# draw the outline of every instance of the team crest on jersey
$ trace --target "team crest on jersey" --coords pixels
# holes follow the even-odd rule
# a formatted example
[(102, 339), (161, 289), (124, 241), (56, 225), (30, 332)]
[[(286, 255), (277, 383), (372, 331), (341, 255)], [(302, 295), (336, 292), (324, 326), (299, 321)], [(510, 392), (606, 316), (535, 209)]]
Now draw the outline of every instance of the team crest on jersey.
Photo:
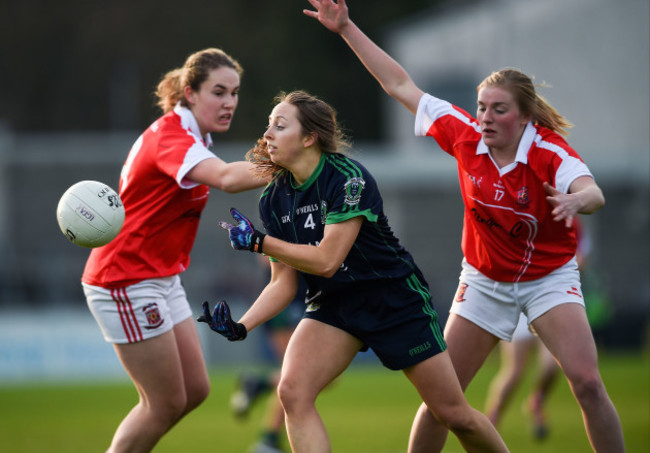
[(527, 186), (523, 186), (517, 193), (517, 203), (520, 205), (528, 205), (530, 200), (529, 199), (529, 193), (528, 188)]
[(322, 200), (321, 205), (321, 222), (323, 225), (326, 224), (327, 212), (327, 202), (326, 200)]
[(463, 302), (467, 299), (465, 299), (465, 295), (468, 285), (467, 283), (461, 282), (458, 287), (455, 298), (454, 299), (455, 302)]
[(143, 327), (147, 329), (154, 329), (160, 327), (164, 323), (164, 319), (161, 317), (159, 309), (157, 303), (151, 303), (142, 308), (145, 314), (147, 325)]
[(352, 206), (359, 204), (361, 197), (362, 190), (365, 186), (365, 180), (360, 177), (355, 177), (348, 180), (344, 186), (346, 193), (344, 201), (347, 205)]

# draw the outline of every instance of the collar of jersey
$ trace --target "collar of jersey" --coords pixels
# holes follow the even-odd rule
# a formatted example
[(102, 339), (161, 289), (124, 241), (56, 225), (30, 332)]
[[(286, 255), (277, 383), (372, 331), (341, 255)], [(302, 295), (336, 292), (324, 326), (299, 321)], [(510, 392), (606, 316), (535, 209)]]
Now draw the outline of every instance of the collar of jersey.
[[(515, 162), (520, 162), (527, 165), (527, 155), (534, 141), (536, 134), (536, 128), (530, 121), (526, 126), (519, 143), (517, 153), (515, 158)], [(478, 144), (476, 153), (477, 155), (489, 153), (489, 149), (481, 139)]]
[(307, 181), (300, 185), (296, 185), (295, 178), (294, 180), (293, 174), (290, 173), (290, 180), (291, 186), (294, 190), (303, 191), (309, 188), (318, 177), (323, 169), (326, 158), (326, 153), (321, 153), (321, 157), (317, 166), (310, 176)]
[(180, 100), (174, 108), (174, 112), (180, 117), (181, 121), (181, 126), (203, 141), (204, 145), (209, 148), (213, 143), (209, 132), (205, 137), (201, 137), (200, 129), (196, 120), (191, 110), (188, 108), (181, 105)]

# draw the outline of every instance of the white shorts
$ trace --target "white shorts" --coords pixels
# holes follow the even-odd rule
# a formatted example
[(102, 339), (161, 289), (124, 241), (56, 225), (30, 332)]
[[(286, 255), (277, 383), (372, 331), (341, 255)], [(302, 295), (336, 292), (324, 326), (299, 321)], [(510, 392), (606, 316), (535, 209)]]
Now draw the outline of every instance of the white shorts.
[(529, 327), (527, 317), (522, 313), (521, 313), (516, 327), (513, 333), (512, 338), (512, 342), (522, 342), (529, 341), (536, 336), (531, 331)]
[(556, 306), (567, 303), (576, 303), (584, 305), (579, 272), (575, 257), (566, 264), (547, 275), (537, 280), (513, 283), (495, 281), (482, 274), (463, 259), (459, 286), (449, 311), (470, 321), (499, 338), (511, 342), (513, 333), (519, 321), (520, 313), (525, 314), (529, 323)]
[(174, 325), (193, 315), (179, 276), (175, 275), (171, 277), (148, 279), (123, 288), (109, 289), (82, 283), (88, 306), (99, 326), (107, 342), (120, 344), (137, 342), (155, 337), (171, 330)]

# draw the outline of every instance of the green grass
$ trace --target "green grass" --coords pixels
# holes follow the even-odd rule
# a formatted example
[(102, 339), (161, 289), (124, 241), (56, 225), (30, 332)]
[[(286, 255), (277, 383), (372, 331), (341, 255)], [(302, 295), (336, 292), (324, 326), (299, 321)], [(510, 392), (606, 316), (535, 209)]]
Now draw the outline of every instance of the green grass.
[[(112, 383), (36, 384), (0, 387), (0, 452), (13, 453), (51, 452), (82, 453), (105, 451), (114, 430), (121, 419), (134, 403), (137, 396), (129, 381)], [(402, 374), (373, 366), (356, 366), (351, 369), (319, 398), (318, 405), (331, 437), (334, 453), (388, 453), (405, 452), (411, 422), (419, 401), (415, 392)], [(228, 411), (228, 400), (238, 369), (231, 372), (218, 371), (212, 374), (213, 390), (207, 401), (172, 430), (161, 442), (155, 451), (159, 453), (197, 452), (242, 453), (256, 440), (258, 425), (264, 409), (262, 404), (256, 406), (246, 421), (235, 420)], [(601, 372), (621, 418), (629, 452), (650, 452), (650, 381), (648, 354), (606, 354), (601, 357)], [(547, 441), (538, 444), (531, 439), (527, 422), (520, 409), (529, 381), (524, 382), (503, 422), (502, 434), (512, 452), (591, 452), (584, 431), (580, 413), (566, 383), (563, 379), (551, 397), (549, 404), (551, 435)], [(492, 356), (468, 389), (467, 396), (474, 407), (482, 408), (488, 383), (496, 370), (497, 362)], [(462, 452), (456, 439), (451, 435), (444, 452)]]

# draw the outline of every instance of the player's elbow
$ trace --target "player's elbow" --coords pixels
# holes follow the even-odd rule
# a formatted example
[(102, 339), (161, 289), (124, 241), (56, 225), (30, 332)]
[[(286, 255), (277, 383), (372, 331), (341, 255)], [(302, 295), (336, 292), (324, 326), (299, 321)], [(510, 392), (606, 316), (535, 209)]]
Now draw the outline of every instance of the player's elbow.
[(333, 277), (338, 269), (338, 268), (334, 269), (329, 269), (321, 274), (325, 278), (329, 278)]
[(589, 196), (582, 210), (578, 211), (582, 214), (592, 214), (604, 207), (605, 203), (605, 198), (603, 193), (600, 188), (596, 187), (596, 188), (590, 191)]
[(254, 186), (254, 183), (249, 183), (239, 178), (234, 175), (228, 173), (224, 173), (214, 180), (212, 187), (221, 191), (232, 194), (239, 193), (248, 189)]
[(592, 211), (592, 213), (597, 211), (604, 207), (605, 205), (605, 200), (604, 196), (597, 201), (596, 205)]
[(330, 261), (326, 262), (320, 264), (316, 270), (315, 274), (325, 278), (329, 278), (333, 277), (340, 268), (341, 264)]
[(599, 209), (600, 209), (605, 206), (606, 202), (606, 200), (602, 191), (602, 189), (599, 194), (597, 211)]
[(226, 179), (221, 179), (214, 187), (219, 190), (231, 194), (238, 193), (243, 191), (245, 189), (242, 186), (234, 181), (229, 181)]

